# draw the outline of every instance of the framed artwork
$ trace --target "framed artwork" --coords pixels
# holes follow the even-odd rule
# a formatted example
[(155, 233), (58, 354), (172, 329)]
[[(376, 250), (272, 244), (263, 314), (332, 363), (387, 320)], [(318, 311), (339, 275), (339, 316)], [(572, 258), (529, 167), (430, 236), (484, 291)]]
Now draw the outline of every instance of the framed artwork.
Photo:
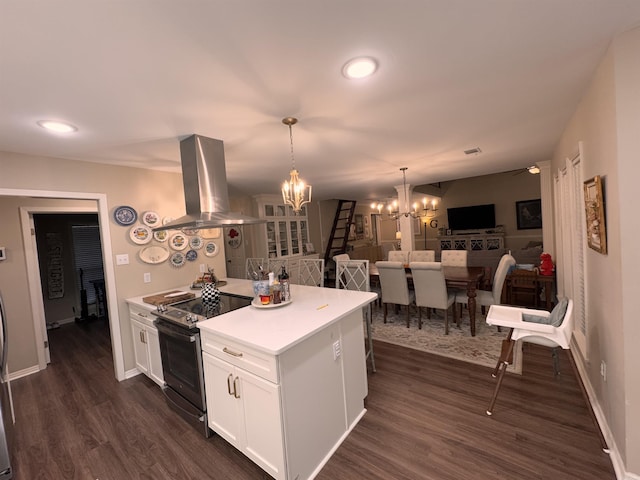
[(591, 179), (584, 182), (584, 196), (586, 220), (586, 230), (588, 246), (599, 253), (606, 254), (607, 250), (603, 191), (601, 177), (596, 176)]
[(535, 200), (517, 201), (516, 204), (517, 228), (518, 230), (529, 229), (538, 229), (542, 228), (542, 224), (541, 199), (533, 199)]
[(364, 234), (364, 216), (361, 214), (356, 214), (355, 217), (355, 231), (356, 235), (360, 235)]

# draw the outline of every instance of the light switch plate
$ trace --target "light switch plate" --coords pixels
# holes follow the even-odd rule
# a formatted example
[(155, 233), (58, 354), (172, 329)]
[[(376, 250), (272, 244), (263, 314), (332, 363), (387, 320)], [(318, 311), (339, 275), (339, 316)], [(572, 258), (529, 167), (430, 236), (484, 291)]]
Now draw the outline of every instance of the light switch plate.
[(151, 283), (151, 274), (149, 273), (144, 273), (143, 276), (144, 283)]

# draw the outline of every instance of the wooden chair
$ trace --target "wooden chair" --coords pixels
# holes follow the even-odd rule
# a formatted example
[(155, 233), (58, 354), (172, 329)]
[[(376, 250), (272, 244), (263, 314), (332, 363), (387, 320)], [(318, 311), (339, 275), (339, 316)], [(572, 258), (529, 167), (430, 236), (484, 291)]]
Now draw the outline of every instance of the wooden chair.
[[(369, 260), (338, 260), (336, 264), (336, 284), (334, 288), (370, 292)], [(372, 372), (376, 372), (373, 346), (372, 329), (371, 325), (372, 319), (372, 306), (370, 304), (363, 309), (366, 332), (366, 338), (368, 346), (366, 357), (370, 359), (371, 363)]]
[(422, 325), (421, 314), (421, 307), (427, 307), (427, 312), (430, 319), (430, 308), (438, 308), (444, 310), (445, 327), (445, 335), (449, 335), (448, 312), (449, 308), (454, 304), (456, 296), (455, 292), (448, 292), (442, 266), (440, 262), (410, 262), (410, 268), (413, 276), (413, 280), (415, 295), (415, 301), (419, 314), (418, 328), (421, 329)]
[(407, 310), (407, 328), (410, 328), (410, 315), (409, 306), (414, 300), (414, 291), (409, 291), (407, 277), (403, 262), (384, 261), (380, 261), (375, 264), (378, 269), (381, 289), (381, 295), (384, 308), (384, 324), (387, 320), (388, 304), (405, 305)]

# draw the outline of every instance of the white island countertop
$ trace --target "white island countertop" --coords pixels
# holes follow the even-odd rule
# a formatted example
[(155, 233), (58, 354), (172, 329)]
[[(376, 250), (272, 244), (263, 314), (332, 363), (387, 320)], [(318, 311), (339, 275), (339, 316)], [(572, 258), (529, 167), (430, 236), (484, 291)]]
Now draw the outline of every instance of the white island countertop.
[[(278, 355), (348, 314), (367, 305), (378, 297), (375, 293), (350, 291), (340, 289), (305, 286), (293, 284), (291, 288), (292, 303), (276, 308), (258, 308), (251, 305), (198, 323), (199, 328), (248, 346), (272, 355)], [(238, 295), (253, 297), (253, 289), (251, 280), (227, 279), (227, 285), (219, 288), (223, 292)]]

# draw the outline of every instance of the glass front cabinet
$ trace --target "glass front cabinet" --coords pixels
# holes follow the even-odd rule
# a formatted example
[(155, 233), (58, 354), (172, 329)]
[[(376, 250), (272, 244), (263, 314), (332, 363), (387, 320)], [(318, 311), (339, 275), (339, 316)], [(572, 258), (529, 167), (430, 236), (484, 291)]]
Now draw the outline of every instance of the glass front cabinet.
[(285, 258), (302, 255), (306, 253), (306, 246), (309, 242), (308, 223), (306, 207), (303, 207), (300, 215), (295, 215), (291, 206), (286, 205), (274, 202), (272, 198), (267, 198), (263, 196), (255, 197), (258, 205), (259, 217), (268, 220), (264, 226), (266, 237), (266, 258)]

